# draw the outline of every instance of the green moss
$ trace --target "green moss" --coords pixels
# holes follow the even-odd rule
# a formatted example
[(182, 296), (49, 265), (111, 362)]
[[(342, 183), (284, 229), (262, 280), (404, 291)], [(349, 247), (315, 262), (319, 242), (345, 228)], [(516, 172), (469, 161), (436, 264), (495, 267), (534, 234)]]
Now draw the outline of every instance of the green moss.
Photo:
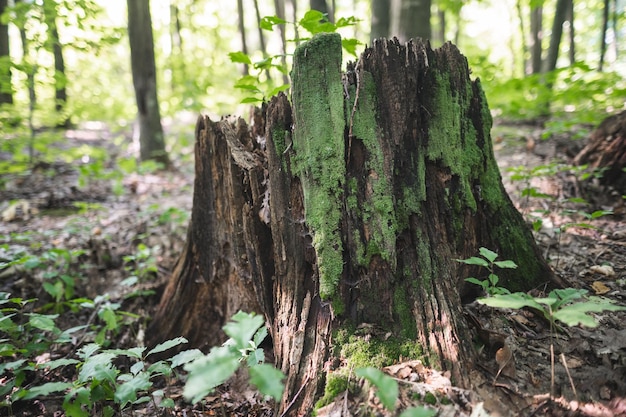
[(432, 392), (427, 392), (424, 396), (423, 401), (427, 404), (431, 405), (435, 405), (438, 403), (437, 398)]
[(346, 327), (335, 332), (333, 339), (336, 355), (344, 359), (347, 369), (371, 366), (379, 369), (392, 364), (397, 363), (402, 359), (422, 359), (423, 353), (421, 346), (411, 339), (393, 337), (383, 340), (375, 336), (367, 335), (369, 336), (354, 334), (354, 327)]
[(288, 133), (287, 131), (281, 129), (273, 128), (271, 131), (271, 135), (277, 154), (281, 161), (282, 170), (286, 170), (286, 163), (284, 155), (286, 148), (286, 143), (285, 139)]
[(343, 102), (343, 89), (341, 79), (341, 37), (337, 34), (320, 34), (296, 48), (292, 73), (292, 97), (295, 125), (293, 142), (294, 158), (294, 172), (301, 178), (303, 190), (306, 220), (313, 235), (313, 245), (316, 251), (320, 293), (321, 298), (327, 300), (333, 298), (343, 271), (343, 247), (339, 230), (345, 174), (344, 147), (344, 134), (345, 126)]
[(394, 294), (394, 300), (393, 305), (401, 325), (401, 331), (400, 333), (402, 337), (413, 340), (417, 339), (417, 327), (412, 309), (407, 299), (407, 291), (399, 285), (397, 285)]
[(346, 372), (334, 372), (327, 375), (327, 378), (325, 386), (324, 393), (323, 397), (318, 400), (315, 406), (316, 409), (323, 407), (329, 404), (339, 395), (347, 390), (349, 385), (349, 377)]
[[(394, 204), (393, 191), (387, 179), (391, 172), (387, 172), (390, 168), (385, 166), (384, 155), (378, 136), (379, 135), (376, 118), (376, 87), (371, 73), (363, 71), (361, 75), (359, 96), (351, 122), (354, 137), (363, 142), (368, 154), (368, 165), (369, 171), (366, 178), (369, 204), (365, 205), (363, 216), (367, 221), (371, 234), (366, 258), (370, 259), (375, 255), (379, 255), (391, 265), (391, 269), (395, 271), (396, 261), (395, 251), (398, 228)], [(347, 108), (353, 108), (353, 104), (349, 99), (346, 104)], [(378, 249), (378, 253), (372, 252), (373, 248)], [(356, 94), (352, 93), (350, 97), (354, 98)]]

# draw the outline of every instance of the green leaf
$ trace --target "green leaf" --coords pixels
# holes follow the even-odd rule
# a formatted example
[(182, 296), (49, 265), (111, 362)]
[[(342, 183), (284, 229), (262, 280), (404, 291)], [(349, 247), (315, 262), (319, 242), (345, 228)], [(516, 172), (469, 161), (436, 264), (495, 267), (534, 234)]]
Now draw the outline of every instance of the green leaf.
[(123, 409), (127, 404), (137, 400), (137, 391), (146, 391), (152, 386), (152, 382), (149, 381), (149, 375), (145, 372), (141, 372), (126, 382), (120, 385), (118, 385), (114, 395), (115, 402), (121, 405)]
[(149, 352), (145, 355), (148, 356), (152, 354), (162, 352), (172, 348), (172, 347), (179, 346), (177, 345), (188, 343), (187, 339), (183, 337), (176, 337), (178, 338), (171, 339), (160, 344), (159, 344), (149, 351)]
[(578, 324), (589, 327), (597, 327), (598, 323), (595, 318), (586, 313), (598, 313), (604, 311), (621, 311), (626, 310), (626, 307), (624, 307), (613, 304), (607, 300), (599, 299), (603, 301), (591, 301), (579, 302), (563, 307), (553, 314), (554, 319), (560, 321), (568, 326), (574, 326)]
[(288, 90), (290, 87), (290, 85), (288, 84), (283, 84), (283, 85), (276, 87), (268, 92), (267, 97), (272, 97), (276, 95), (280, 92)]
[(147, 371), (151, 376), (160, 375), (171, 375), (172, 371), (172, 368), (167, 362), (163, 361), (159, 361), (149, 366)]
[(401, 413), (399, 417), (433, 417), (437, 415), (437, 410), (435, 410), (423, 407), (410, 407)]
[(250, 378), (250, 382), (257, 387), (262, 394), (270, 396), (279, 402), (282, 397), (284, 388), (282, 381), (285, 377), (284, 374), (273, 366), (268, 364), (260, 364), (249, 367)]
[(498, 255), (497, 253), (483, 247), (479, 248), (479, 250), (480, 256), (482, 256), (490, 262), (494, 262)]
[(59, 359), (53, 360), (51, 361), (36, 365), (36, 368), (41, 369), (46, 369), (51, 370), (55, 369), (59, 367), (77, 364), (81, 362), (75, 359), (61, 358)]
[(352, 38), (344, 39), (342, 37), (341, 44), (342, 42), (342, 47), (350, 54), (356, 57), (357, 57), (356, 49), (361, 43), (356, 39)]
[(612, 211), (608, 210), (598, 210), (591, 213), (591, 219), (596, 219), (603, 216), (608, 215), (612, 215), (613, 213)]
[(98, 314), (98, 315), (101, 319), (105, 321), (107, 330), (113, 330), (117, 329), (118, 325), (117, 318), (114, 310), (113, 310), (109, 308), (105, 308), (101, 310), (100, 310)]
[(36, 313), (29, 313), (29, 324), (33, 327), (45, 331), (52, 331), (57, 328), (54, 321), (59, 315), (44, 315)]
[(257, 332), (255, 334), (253, 340), (254, 347), (257, 347), (264, 341), (268, 334), (267, 327), (263, 326), (264, 327), (259, 328)]
[(263, 98), (259, 97), (254, 97), (250, 96), (252, 97), (247, 97), (241, 100), (240, 103), (244, 104), (253, 103), (259, 103), (263, 102)]
[(530, 307), (544, 312), (544, 307), (531, 297), (524, 293), (514, 293), (512, 294), (495, 295), (487, 298), (481, 298), (477, 300), (479, 303), (493, 307), (500, 308), (520, 309), (526, 307)]
[(262, 316), (251, 313), (251, 314), (240, 311), (233, 315), (230, 322), (223, 326), (224, 331), (235, 343), (235, 348), (239, 350), (249, 347), (249, 342), (253, 337), (259, 328), (264, 324), (264, 320)]
[(266, 16), (261, 19), (259, 25), (263, 30), (267, 30), (272, 31), (274, 26), (279, 24), (283, 24), (287, 23), (286, 20), (280, 18), (276, 16)]
[(195, 404), (208, 394), (215, 388), (231, 377), (238, 368), (240, 364), (239, 360), (240, 356), (232, 352), (228, 346), (222, 346), (221, 347), (213, 348), (209, 354), (185, 365), (184, 369), (189, 372), (189, 375), (184, 388), (183, 394), (185, 398)]
[(513, 261), (509, 260), (505, 260), (503, 261), (495, 261), (494, 264), (500, 268), (507, 269), (515, 269), (519, 266)]
[(236, 63), (241, 63), (249, 65), (253, 64), (250, 58), (247, 54), (246, 54), (242, 52), (231, 52), (228, 54), (231, 61), (231, 62)]
[(179, 353), (174, 356), (170, 359), (171, 363), (171, 367), (174, 368), (192, 361), (205, 355), (198, 349), (192, 349), (190, 350), (186, 350)]
[(20, 399), (27, 400), (36, 398), (42, 396), (46, 396), (52, 393), (57, 392), (64, 391), (69, 388), (72, 387), (72, 383), (64, 382), (49, 382), (42, 385), (33, 387), (27, 390), (26, 391), (26, 395)]
[(248, 84), (242, 84), (238, 83), (234, 85), (234, 88), (241, 89), (247, 91), (249, 91), (255, 93), (262, 93), (262, 92), (256, 85)]
[(376, 368), (370, 367), (365, 368), (360, 368), (355, 371), (356, 375), (366, 379), (378, 388), (377, 395), (384, 407), (391, 411), (395, 410), (395, 406), (399, 393), (398, 385), (396, 381)]
[(465, 281), (470, 283), (478, 285), (484, 288), (485, 288), (488, 286), (488, 282), (479, 280), (473, 277), (468, 277), (470, 278), (466, 278)]
[(485, 267), (489, 267), (489, 263), (484, 259), (476, 257), (469, 257), (471, 258), (463, 259), (457, 259), (457, 262), (459, 262), (470, 265), (475, 265)]
[(116, 356), (114, 353), (104, 352), (92, 356), (87, 359), (82, 366), (78, 376), (78, 383), (86, 382), (91, 379), (102, 381), (108, 380), (114, 384), (117, 372), (112, 366), (111, 362)]

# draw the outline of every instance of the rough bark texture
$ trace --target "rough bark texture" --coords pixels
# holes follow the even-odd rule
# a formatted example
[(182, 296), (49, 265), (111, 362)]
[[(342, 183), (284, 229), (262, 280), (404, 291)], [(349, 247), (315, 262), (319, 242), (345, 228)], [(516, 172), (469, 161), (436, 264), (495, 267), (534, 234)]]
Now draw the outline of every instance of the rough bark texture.
[(339, 35), (319, 35), (295, 50), (291, 105), (284, 94), (272, 99), (266, 111), (264, 135), (256, 141), (261, 126), (256, 122), (250, 134), (242, 121), (199, 119), (197, 134), (195, 195), (187, 247), (168, 285), (150, 333), (152, 343), (183, 334), (195, 345), (220, 343), (224, 337), (218, 329), (237, 308), (264, 312), (270, 330), (277, 366), (288, 376), (280, 410), (295, 415), (309, 414), (323, 390), (333, 353), (334, 331), (365, 323), (384, 329), (388, 339), (420, 343), (435, 366), (449, 370), (456, 385), (468, 386), (473, 357), (471, 337), (462, 313), (463, 278), (478, 272), (454, 260), (475, 255), (481, 245), (495, 250), (505, 259), (514, 259), (521, 267), (502, 277), (510, 289), (530, 288), (552, 277), (522, 219), (503, 189), (489, 134), (492, 120), (478, 80), (471, 82), (466, 60), (451, 43), (433, 51), (427, 43), (377, 40), (345, 74), (341, 74), (341, 45)]
[(603, 174), (601, 178), (601, 182), (614, 188), (622, 193), (626, 193), (626, 175), (623, 170), (626, 166), (626, 111), (610, 116), (601, 123), (592, 134), (588, 143), (578, 154), (573, 161), (577, 165), (588, 164), (590, 168), (604, 170)]
[(145, 161), (150, 159), (158, 161), (168, 165), (169, 161), (165, 148), (160, 112), (157, 96), (157, 85), (153, 38), (149, 0), (127, 0), (128, 12), (128, 30), (131, 53), (131, 65), (136, 101), (138, 109), (140, 152), (141, 159)]

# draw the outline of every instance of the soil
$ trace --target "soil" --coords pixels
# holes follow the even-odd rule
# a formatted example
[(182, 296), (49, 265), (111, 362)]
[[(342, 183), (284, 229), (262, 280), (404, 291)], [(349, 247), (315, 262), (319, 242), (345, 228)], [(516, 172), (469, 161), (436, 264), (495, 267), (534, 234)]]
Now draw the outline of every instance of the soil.
[[(184, 244), (192, 197), (193, 173), (192, 150), (189, 146), (177, 159), (173, 170), (127, 175), (117, 182), (84, 174), (76, 163), (38, 163), (26, 174), (3, 174), (0, 195), (0, 262), (8, 262), (26, 253), (37, 255), (75, 251), (66, 273), (75, 277), (74, 297), (93, 298), (107, 294), (105, 302), (120, 303), (120, 310), (135, 314), (117, 331), (106, 332), (111, 347), (123, 349), (142, 345), (146, 324), (158, 304), (162, 290)], [(479, 352), (473, 368), (473, 386), (468, 389), (455, 388), (446, 375), (415, 361), (401, 363), (384, 370), (399, 381), (401, 406), (422, 405), (438, 410), (441, 416), (506, 416), (510, 415), (583, 416), (626, 416), (626, 312), (592, 313), (600, 325), (595, 328), (576, 326), (553, 329), (545, 318), (528, 310), (493, 309), (475, 302), (464, 307), (476, 330)], [(559, 163), (567, 164), (585, 142), (574, 140), (568, 135), (541, 140), (542, 130), (531, 125), (499, 125), (493, 131), (496, 155), (509, 194), (520, 211), (537, 226), (536, 238), (553, 268), (568, 287), (587, 290), (590, 295), (604, 297), (620, 305), (626, 305), (626, 221), (622, 195), (592, 179), (582, 180), (580, 173), (556, 169)], [(176, 403), (172, 409), (157, 409), (152, 402), (135, 406), (124, 415), (200, 415), (273, 416), (273, 407), (237, 377), (226, 383), (200, 405), (192, 406), (183, 401), (181, 378), (161, 378), (154, 384)], [(45, 269), (16, 265), (0, 270), (0, 290), (25, 299), (37, 298), (39, 307), (53, 300), (43, 287)], [(318, 412), (318, 416), (364, 415), (388, 415), (375, 395), (355, 379), (354, 386)], [(117, 136), (101, 126), (97, 129), (86, 127), (66, 133), (68, 149), (86, 145), (103, 148), (109, 155), (122, 156), (131, 151), (115, 145)], [(37, 400), (16, 402), (11, 409), (0, 407), (0, 415), (62, 415), (62, 396), (50, 396)], [(56, 321), (61, 329), (101, 320), (90, 312), (66, 310)], [(64, 345), (41, 360), (74, 355), (78, 346)], [(45, 377), (70, 382), (77, 370), (66, 369)], [(193, 121), (187, 120), (181, 134), (193, 137)], [(590, 214), (602, 210), (613, 213), (589, 220)], [(77, 343), (92, 342), (94, 335), (87, 333)], [(536, 288), (531, 295), (546, 296), (546, 288)], [(135, 284), (127, 278), (137, 276)]]

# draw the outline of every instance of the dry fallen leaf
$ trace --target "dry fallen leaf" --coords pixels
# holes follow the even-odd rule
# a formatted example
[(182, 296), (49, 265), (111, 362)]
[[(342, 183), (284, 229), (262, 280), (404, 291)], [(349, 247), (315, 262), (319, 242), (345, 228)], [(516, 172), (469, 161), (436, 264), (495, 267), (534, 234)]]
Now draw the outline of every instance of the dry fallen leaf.
[(505, 342), (502, 348), (498, 349), (495, 355), (496, 363), (498, 364), (499, 368), (498, 372), (495, 379), (497, 379), (500, 374), (501, 373), (506, 376), (511, 378), (515, 378), (516, 374), (515, 369), (515, 365), (514, 356), (512, 351)]
[(602, 274), (609, 277), (615, 275), (614, 269), (609, 265), (594, 265), (589, 268), (590, 271), (596, 273)]
[(606, 286), (606, 285), (599, 281), (594, 281), (591, 286), (594, 291), (596, 295), (602, 295), (608, 293), (610, 290), (610, 288)]

